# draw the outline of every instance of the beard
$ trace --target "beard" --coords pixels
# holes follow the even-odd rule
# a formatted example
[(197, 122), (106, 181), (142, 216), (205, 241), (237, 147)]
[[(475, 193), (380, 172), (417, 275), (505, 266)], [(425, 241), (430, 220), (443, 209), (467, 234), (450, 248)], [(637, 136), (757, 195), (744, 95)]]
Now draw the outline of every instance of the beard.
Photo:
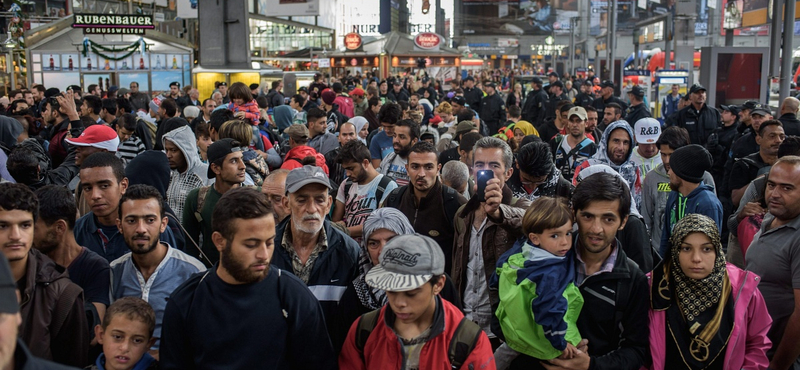
[(395, 149), (395, 153), (400, 157), (403, 158), (407, 158), (409, 154), (411, 149), (411, 145), (407, 145), (409, 146), (403, 146), (398, 149)]
[(155, 238), (151, 240), (149, 244), (145, 244), (144, 246), (140, 246), (134, 238), (142, 236), (140, 235), (135, 235), (130, 238), (126, 238), (126, 242), (129, 248), (133, 254), (146, 254), (154, 250), (159, 243), (159, 238)]
[(245, 262), (236, 257), (232, 251), (231, 244), (230, 242), (226, 242), (226, 247), (220, 252), (220, 265), (237, 281), (245, 284), (259, 282), (265, 278), (269, 272), (269, 261), (259, 261), (267, 264), (267, 268), (262, 272), (254, 272), (249, 270), (249, 266), (245, 266)]
[(34, 242), (34, 246), (37, 250), (46, 255), (57, 249), (59, 245), (58, 241), (55, 236), (55, 233), (48, 231), (46, 235), (44, 240)]
[[(322, 228), (323, 224), (323, 219), (316, 215), (296, 215), (292, 212), (292, 223), (296, 229), (302, 232), (309, 234), (315, 234), (319, 232)], [(318, 221), (316, 225), (310, 225), (306, 224), (306, 221), (310, 221), (314, 220)]]

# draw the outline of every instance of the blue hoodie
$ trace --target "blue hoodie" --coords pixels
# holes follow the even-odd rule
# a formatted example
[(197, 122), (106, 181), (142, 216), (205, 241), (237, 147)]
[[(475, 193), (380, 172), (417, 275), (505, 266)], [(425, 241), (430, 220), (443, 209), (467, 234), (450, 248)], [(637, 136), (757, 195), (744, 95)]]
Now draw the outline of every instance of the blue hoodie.
[(663, 259), (667, 254), (670, 248), (670, 243), (669, 239), (672, 229), (677, 222), (686, 215), (695, 213), (705, 215), (714, 220), (720, 231), (722, 227), (723, 209), (720, 201), (716, 196), (712, 187), (701, 182), (698, 187), (685, 197), (675, 190), (671, 191), (668, 197), (665, 210), (664, 221), (659, 252)]

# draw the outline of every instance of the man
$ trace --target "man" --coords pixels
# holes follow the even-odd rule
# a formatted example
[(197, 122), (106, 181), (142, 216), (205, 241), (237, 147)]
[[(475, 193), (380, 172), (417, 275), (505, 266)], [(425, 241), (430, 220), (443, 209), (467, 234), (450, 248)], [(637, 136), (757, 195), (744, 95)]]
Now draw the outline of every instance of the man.
[(75, 100), (68, 97), (63, 93), (46, 99), (42, 118), (45, 124), (50, 143), (48, 147), (48, 154), (52, 161), (52, 167), (57, 167), (66, 159), (68, 150), (66, 139), (70, 128), (78, 128), (83, 127), (76, 109)]
[(574, 107), (568, 100), (559, 100), (554, 108), (555, 110), (555, 116), (547, 117), (541, 126), (538, 128), (539, 134), (543, 141), (548, 141), (560, 134), (566, 134), (566, 127), (569, 123), (568, 116), (569, 111)]
[(387, 98), (393, 102), (397, 102), (402, 101), (408, 102), (410, 97), (409, 92), (408, 93), (404, 87), (403, 89), (403, 84), (401, 80), (395, 79), (392, 85), (392, 90), (388, 92)]
[[(601, 89), (600, 94), (591, 104), (597, 111), (599, 116), (605, 117), (605, 110), (609, 103), (616, 103), (620, 108), (617, 114), (621, 114), (625, 110), (627, 106), (622, 100), (614, 95), (615, 89), (615, 85), (612, 81), (604, 80), (600, 85)], [(613, 121), (608, 123), (618, 120), (617, 118)]]
[(559, 75), (556, 71), (552, 71), (547, 74), (548, 80), (548, 85), (545, 89), (548, 93), (550, 98), (552, 98), (556, 96), (550, 89), (554, 83), (558, 82), (559, 80)]
[(596, 143), (594, 144), (598, 144), (600, 139), (602, 136), (602, 131), (598, 127), (598, 115), (597, 111), (593, 106), (589, 105), (584, 107), (587, 113), (587, 120), (585, 126), (586, 135)]
[(180, 83), (175, 81), (169, 83), (169, 91), (167, 94), (167, 96), (175, 101), (178, 107), (178, 110), (182, 112), (184, 107), (187, 102), (184, 100), (184, 96), (181, 94)]
[(108, 125), (113, 127), (115, 123), (117, 116), (117, 103), (116, 99), (106, 98), (101, 100), (102, 108), (99, 115), (100, 120), (104, 122), (108, 123)]
[(677, 112), (675, 124), (680, 127), (686, 128), (689, 133), (691, 142), (694, 144), (705, 145), (707, 138), (711, 133), (719, 124), (721, 120), (720, 113), (715, 109), (706, 105), (706, 88), (699, 84), (693, 84), (689, 91), (690, 100), (691, 104)]
[(273, 108), (285, 104), (285, 98), (283, 94), (283, 81), (279, 79), (271, 82), (271, 88), (268, 92), (267, 97), (269, 108)]
[(159, 368), (169, 370), (197, 368), (216, 369), (318, 369), (329, 370), (336, 369), (336, 358), (325, 325), (325, 319), (319, 304), (300, 279), (269, 265), (276, 247), (275, 220), (269, 203), (264, 195), (251, 188), (237, 188), (225, 194), (219, 201), (213, 213), (213, 243), (222, 259), (205, 273), (195, 275), (174, 291), (167, 304), (164, 314)]
[(251, 83), (249, 86), (251, 94), (253, 97), (253, 99), (255, 99), (259, 96), (263, 95), (263, 94), (260, 90), (260, 85), (257, 83)]
[(349, 234), (357, 243), (361, 243), (363, 224), (368, 215), (382, 204), (385, 197), (398, 186), (392, 179), (379, 173), (371, 164), (369, 151), (365, 145), (356, 139), (342, 144), (341, 150), (337, 149), (338, 155), (336, 160), (346, 172), (346, 179), (341, 182), (336, 195), (332, 221), (339, 223), (348, 230)]
[(334, 134), (328, 131), (328, 115), (322, 109), (314, 108), (307, 113), (308, 128), (310, 139), (307, 145), (313, 148), (318, 152), (324, 155), (338, 147), (339, 145), (337, 138)]
[(216, 109), (217, 105), (216, 101), (212, 99), (207, 99), (202, 102), (201, 111), (203, 113), (193, 120), (190, 125), (194, 131), (198, 123), (202, 122), (209, 123), (211, 119), (212, 112)]
[(631, 160), (638, 168), (643, 182), (646, 177), (646, 174), (662, 163), (658, 148), (656, 144), (661, 132), (661, 124), (655, 119), (647, 117), (636, 121), (634, 125), (634, 136), (637, 144), (632, 153)]
[[(466, 165), (470, 168), (472, 168), (474, 161), (474, 146), (483, 136), (476, 132), (468, 132), (462, 136), (462, 138), (457, 149), (458, 149), (459, 156), (458, 160)], [(440, 162), (441, 165), (441, 159)]]
[(208, 165), (203, 163), (198, 154), (195, 135), (189, 126), (183, 126), (167, 133), (161, 138), (171, 171), (170, 180), (166, 195), (168, 204), (178, 218), (182, 220), (184, 212), (184, 204), (188, 194), (192, 190), (204, 186), (208, 183)]
[(215, 180), (213, 184), (192, 190), (187, 194), (182, 217), (182, 224), (186, 229), (188, 236), (197, 241), (202, 234), (203, 242), (201, 247), (203, 256), (196, 255), (190, 250), (192, 256), (201, 260), (216, 263), (219, 259), (219, 253), (211, 238), (213, 225), (211, 217), (215, 206), (224, 193), (232, 189), (240, 187), (245, 180), (245, 165), (242, 159), (241, 144), (233, 139), (227, 138), (213, 142), (208, 149), (208, 166), (207, 177)]
[(652, 117), (648, 107), (644, 103), (645, 90), (637, 84), (632, 87), (628, 92), (628, 96), (630, 101), (630, 105), (627, 110), (625, 120), (630, 123), (635, 123), (644, 118)]
[(506, 182), (514, 171), (512, 167), (513, 155), (510, 147), (502, 140), (492, 137), (484, 137), (475, 144), (473, 174), (486, 169), (493, 173), (493, 178), (488, 180), (483, 194), (477, 193), (464, 205), (459, 208), (454, 224), (455, 231), (453, 249), (452, 275), (453, 281), (461, 296), (466, 317), (477, 323), (496, 345), (497, 339), (490, 327), (493, 306), (500, 302), (496, 291), (489, 291), (488, 282), (494, 273), (499, 257), (514, 245), (516, 240), (523, 236), (521, 231), (522, 217), (530, 203), (527, 199), (514, 197)]
[(590, 139), (586, 137), (585, 130), (586, 119), (588, 118), (586, 110), (582, 107), (572, 107), (568, 112), (567, 136), (559, 134), (549, 141), (552, 155), (555, 159), (555, 165), (564, 179), (572, 179), (575, 173), (576, 168), (580, 162), (593, 156), (597, 150), (597, 145)]
[(786, 136), (800, 136), (800, 121), (797, 117), (797, 113), (800, 108), (800, 100), (793, 97), (786, 97), (779, 108), (780, 114), (778, 119), (783, 125)]
[(368, 108), (368, 101), (365, 97), (365, 93), (363, 89), (357, 87), (348, 94), (352, 97), (354, 104), (354, 116), (363, 116)]
[(580, 84), (580, 91), (575, 97), (574, 101), (574, 105), (579, 106), (586, 108), (590, 106), (595, 98), (592, 92), (592, 88), (591, 83), (586, 83)]
[(533, 142), (524, 145), (518, 149), (516, 154), (515, 171), (507, 182), (507, 184), (515, 197), (524, 198), (532, 202), (542, 196), (558, 196), (569, 199), (574, 188), (554, 163), (552, 157), (550, 145), (542, 142)]
[(224, 100), (222, 93), (218, 91), (217, 91), (213, 93), (212, 94), (211, 99), (215, 101), (216, 105), (219, 106), (224, 104), (228, 104), (229, 103), (225, 103)]
[[(84, 310), (83, 292), (80, 287), (69, 281), (68, 275), (50, 259), (32, 247), (38, 210), (38, 201), (33, 192), (24, 185), (9, 183), (1, 183), (0, 188), (0, 242), (2, 253), (9, 262), (13, 279), (22, 299), (19, 305), (22, 321), (12, 321), (7, 325), (19, 326), (19, 339), (26, 344), (34, 356), (73, 366), (83, 366), (86, 362), (89, 339), (88, 327)], [(1, 353), (7, 356), (5, 349)]]
[(679, 110), (678, 105), (679, 102), (684, 95), (679, 93), (679, 84), (672, 84), (670, 94), (666, 95), (662, 101), (661, 112), (661, 118), (665, 119), (673, 114)]
[(470, 195), (469, 185), (471, 184), (470, 177), (470, 170), (467, 165), (459, 161), (450, 161), (442, 166), (440, 177), (442, 184), (452, 188), (466, 199), (469, 199)]
[(291, 214), (291, 210), (283, 206), (283, 200), (286, 196), (285, 183), (289, 170), (281, 169), (277, 169), (270, 172), (270, 173), (265, 179), (262, 185), (261, 191), (266, 197), (274, 211), (275, 219), (280, 222)]
[(327, 114), (327, 130), (333, 133), (337, 131), (339, 125), (349, 120), (349, 117), (340, 112), (340, 107), (336, 102), (337, 94), (328, 88), (322, 92), (319, 107)]
[(549, 101), (547, 105), (545, 114), (545, 118), (552, 117), (558, 118), (558, 108), (562, 105), (558, 104), (562, 101), (566, 101), (571, 104), (571, 100), (569, 100), (564, 92), (564, 84), (557, 80), (549, 85)]
[(752, 109), (745, 109), (749, 102), (747, 102), (743, 105), (742, 116), (748, 120), (743, 121), (744, 125), (740, 131), (738, 137), (734, 139), (729, 155), (728, 161), (726, 163), (726, 172), (725, 179), (728, 179), (733, 165), (737, 161), (741, 158), (759, 151), (759, 146), (756, 140), (761, 124), (766, 121), (772, 119), (772, 111), (767, 105), (755, 104)]
[(325, 154), (325, 162), (329, 169), (329, 175), (333, 191), (338, 191), (339, 184), (347, 178), (346, 171), (343, 166), (337, 159), (342, 148), (347, 143), (351, 141), (358, 141), (355, 125), (350, 121), (341, 124), (338, 140), (339, 145), (334, 149)]
[(394, 152), (386, 156), (381, 162), (378, 172), (390, 178), (400, 186), (405, 186), (410, 182), (406, 166), (408, 162), (408, 157), (411, 147), (419, 140), (420, 132), (419, 125), (411, 119), (398, 121), (394, 128), (393, 144)]
[(91, 95), (97, 97), (101, 97), (102, 93), (100, 88), (101, 87), (96, 84), (90, 84), (87, 88), (87, 95)]
[(306, 165), (288, 172), (286, 183), (287, 196), (283, 201), (284, 207), (291, 210), (291, 215), (282, 221), (276, 228), (275, 240), (279, 243), (271, 262), (272, 266), (292, 272), (304, 283), (318, 299), (327, 322), (331, 325), (331, 318), (339, 300), (347, 287), (357, 275), (359, 248), (355, 241), (331, 225), (325, 216), (330, 212), (331, 198), (328, 193), (330, 187), (328, 177), (318, 166)]
[[(95, 153), (85, 159), (81, 165), (80, 176), (80, 184), (81, 194), (85, 199), (90, 211), (76, 221), (74, 231), (76, 241), (87, 248), (103, 257), (110, 262), (120, 257), (128, 251), (124, 240), (116, 225), (118, 214), (119, 201), (127, 188), (128, 180), (125, 176), (124, 167), (120, 159), (110, 153)], [(176, 246), (172, 231), (168, 229), (160, 235), (162, 240)]]
[[(650, 234), (650, 239), (652, 250), (658, 251), (661, 245), (662, 233), (666, 219), (666, 206), (668, 197), (671, 191), (670, 185), (670, 158), (674, 151), (689, 144), (689, 138), (688, 133), (685, 129), (673, 126), (665, 129), (656, 141), (656, 145), (659, 150), (662, 163), (649, 172), (643, 181), (642, 202), (640, 207), (646, 228)], [(703, 175), (703, 183), (714, 187), (718, 186), (714, 181), (710, 173), (706, 172)]]
[[(344, 87), (341, 82), (337, 82), (332, 85), (332, 89), (336, 96), (334, 100), (335, 105), (339, 107), (342, 114), (348, 118), (355, 117), (354, 110), (354, 104), (352, 99), (348, 95), (344, 93)], [(347, 120), (343, 120), (338, 122), (341, 123), (345, 122)]]
[(764, 218), (759, 230), (746, 252), (746, 269), (762, 277), (758, 287), (763, 297), (770, 315), (773, 321), (768, 336), (772, 343), (772, 349), (766, 353), (771, 358), (768, 369), (796, 369), (800, 364), (800, 348), (797, 347), (799, 331), (795, 329), (800, 322), (800, 286), (798, 276), (800, 272), (800, 262), (795, 252), (800, 246), (799, 234), (800, 224), (800, 156), (785, 156), (777, 160), (770, 170), (764, 195), (768, 211)]
[[(602, 369), (637, 370), (648, 361), (648, 324), (649, 294), (647, 278), (634, 262), (628, 259), (615, 234), (625, 226), (631, 208), (629, 191), (613, 174), (599, 173), (587, 177), (577, 186), (572, 198), (573, 209), (579, 233), (573, 238), (574, 257), (577, 268), (576, 284), (584, 298), (584, 307), (591, 307), (581, 311), (577, 321), (577, 326), (583, 338), (588, 340), (589, 346), (571, 359), (553, 359), (548, 362), (553, 365), (542, 364), (547, 370), (566, 369)], [(539, 365), (541, 361), (522, 356), (510, 365), (510, 369), (524, 369)]]
[(738, 132), (739, 122), (739, 106), (733, 105), (721, 105), (722, 110), (721, 114), (722, 126), (716, 128), (710, 135), (706, 144), (707, 150), (711, 153), (714, 160), (712, 167), (710, 171), (716, 183), (723, 183), (726, 162), (727, 162), (731, 148)]
[(46, 255), (57, 264), (65, 268), (69, 274), (69, 279), (83, 289), (84, 295), (84, 301), (92, 304), (98, 313), (98, 317), (102, 318), (106, 309), (110, 304), (109, 296), (110, 278), (109, 262), (94, 252), (78, 244), (74, 236), (74, 228), (76, 220), (77, 208), (71, 192), (62, 186), (48, 185), (36, 190), (39, 205), (38, 210), (38, 218), (35, 223), (33, 245), (40, 252)]
[(115, 120), (116, 132), (119, 139), (119, 144), (116, 151), (116, 154), (118, 158), (122, 159), (125, 166), (133, 159), (146, 150), (146, 146), (136, 133), (138, 121), (133, 114), (124, 114)]
[(605, 108), (603, 112), (603, 119), (601, 125), (598, 126), (601, 132), (605, 130), (611, 123), (618, 121), (622, 119), (622, 108), (619, 104), (615, 103), (609, 103)]
[(131, 82), (129, 86), (131, 95), (132, 94), (139, 93), (139, 86), (138, 82)]
[[(166, 230), (168, 221), (164, 211), (162, 196), (153, 186), (138, 184), (128, 188), (119, 203), (117, 225), (130, 252), (110, 263), (112, 282), (110, 296), (114, 300), (130, 296), (138, 297), (146, 300), (155, 311), (156, 325), (153, 337), (160, 340), (165, 306), (171, 293), (193, 275), (206, 270), (205, 266), (199, 261), (174, 247), (159, 240), (158, 236)], [(157, 340), (154, 348), (160, 347)]]
[(723, 215), (722, 204), (715, 194), (712, 187), (703, 183), (703, 175), (712, 166), (712, 158), (705, 148), (696, 144), (690, 144), (674, 151), (670, 158), (669, 184), (671, 191), (667, 200), (661, 237), (660, 255), (665, 257), (670, 255), (672, 244), (669, 240), (673, 228), (685, 215), (695, 213), (707, 216), (716, 222), (718, 229), (722, 231), (722, 219)]
[(786, 136), (781, 122), (776, 120), (769, 120), (760, 124), (756, 138), (759, 148), (758, 152), (744, 157), (734, 163), (730, 176), (729, 183), (731, 191), (731, 199), (734, 207), (738, 207), (742, 195), (750, 182), (760, 175), (768, 171), (768, 167), (775, 163), (777, 159), (777, 154), (781, 143), (785, 140)]
[(199, 97), (200, 95), (198, 90), (194, 88), (191, 88), (186, 96), (187, 100), (187, 106), (200, 106), (201, 104)]
[(487, 95), (482, 98), (480, 105), (480, 116), (488, 127), (489, 132), (493, 134), (498, 132), (502, 124), (506, 122), (506, 113), (504, 100), (497, 93), (496, 86), (492, 81), (487, 81), (484, 85)]
[(109, 152), (114, 154), (119, 146), (120, 140), (119, 136), (115, 130), (105, 125), (94, 125), (85, 129), (79, 137), (65, 140), (68, 143), (76, 147), (76, 165), (80, 166), (84, 159), (92, 154), (100, 152)]
[(467, 76), (464, 80), (464, 97), (467, 104), (473, 109), (478, 109), (481, 105), (481, 101), (484, 96), (484, 92), (479, 88), (475, 87), (475, 79), (471, 76)]
[(441, 183), (437, 175), (440, 167), (437, 163), (437, 156), (436, 151), (430, 143), (420, 142), (411, 147), (408, 157), (407, 171), (411, 180), (410, 184), (393, 190), (384, 202), (383, 207), (390, 207), (398, 209), (406, 216), (416, 232), (431, 237), (437, 242), (444, 252), (446, 264), (445, 271), (449, 273), (451, 269), (454, 231), (453, 224), (458, 209), (466, 203), (466, 199), (453, 189)]

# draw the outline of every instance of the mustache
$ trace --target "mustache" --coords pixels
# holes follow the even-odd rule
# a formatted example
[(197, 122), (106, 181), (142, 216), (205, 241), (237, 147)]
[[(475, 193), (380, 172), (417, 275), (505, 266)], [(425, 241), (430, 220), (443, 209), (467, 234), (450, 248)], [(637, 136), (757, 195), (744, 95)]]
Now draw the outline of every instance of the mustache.
[(316, 215), (306, 215), (301, 219), (304, 221), (321, 221), (322, 219), (322, 218)]

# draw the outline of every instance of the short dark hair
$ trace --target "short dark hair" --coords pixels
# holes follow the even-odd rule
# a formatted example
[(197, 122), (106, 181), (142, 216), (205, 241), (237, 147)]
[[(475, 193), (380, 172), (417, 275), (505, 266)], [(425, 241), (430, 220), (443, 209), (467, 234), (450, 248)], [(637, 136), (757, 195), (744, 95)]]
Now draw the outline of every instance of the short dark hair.
[(267, 109), (269, 106), (269, 102), (266, 96), (260, 96), (256, 97), (256, 103), (260, 109)]
[(89, 86), (88, 84), (87, 91), (93, 91), (99, 86), (96, 84), (90, 84)]
[(104, 315), (101, 325), (104, 330), (106, 330), (115, 316), (122, 315), (132, 321), (138, 321), (144, 323), (148, 329), (149, 336), (148, 339), (153, 335), (156, 324), (156, 317), (153, 309), (148, 302), (138, 297), (127, 296), (116, 300), (109, 306)]
[(120, 116), (117, 120), (117, 126), (120, 126), (126, 130), (134, 133), (138, 125), (137, 118), (133, 113), (127, 113)]
[(307, 121), (310, 122), (310, 121), (318, 119), (322, 117), (327, 117), (327, 113), (323, 110), (319, 108), (311, 108), (307, 113)]
[(472, 110), (470, 109), (462, 109), (457, 115), (456, 123), (457, 122), (468, 121), (472, 121), (474, 118), (474, 114)]
[(302, 95), (298, 94), (296, 94), (291, 97), (291, 99), (292, 99), (300, 106), (302, 107), (305, 103), (305, 99)]
[(379, 123), (386, 123), (391, 125), (395, 125), (401, 120), (402, 116), (402, 111), (400, 105), (393, 103), (387, 103), (382, 106), (377, 116)]
[(195, 127), (194, 133), (196, 138), (205, 137), (209, 137), (210, 139), (209, 124), (205, 122), (199, 122)]
[(39, 204), (38, 210), (40, 218), (49, 226), (59, 220), (64, 220), (67, 224), (69, 230), (73, 230), (75, 225), (77, 212), (77, 206), (73, 194), (65, 187), (50, 184), (40, 188), (35, 191)]
[(48, 105), (50, 106), (50, 110), (53, 111), (57, 112), (61, 117), (67, 117), (64, 113), (60, 111), (60, 104), (55, 96), (46, 99), (45, 102), (45, 109), (47, 109), (46, 106)]
[(171, 98), (166, 98), (161, 102), (161, 106), (159, 106), (165, 110), (165, 114), (169, 117), (174, 117), (177, 112), (177, 104), (175, 100)]
[(656, 142), (656, 146), (659, 148), (663, 145), (667, 145), (670, 149), (675, 150), (679, 148), (690, 144), (690, 138), (687, 130), (684, 128), (676, 126), (670, 126), (663, 130), (661, 134)]
[(0, 197), (0, 211), (7, 211), (18, 210), (31, 213), (35, 222), (38, 217), (38, 199), (30, 188), (22, 184), (8, 183), (0, 183), (0, 194), (4, 195)]
[(760, 126), (758, 132), (758, 136), (762, 136), (766, 128), (770, 126), (777, 126), (783, 128), (783, 124), (780, 121), (772, 119), (774, 120), (768, 120), (763, 122)]
[(605, 109), (611, 108), (614, 109), (614, 115), (621, 114), (622, 110), (622, 108), (619, 104), (615, 103), (610, 103), (606, 105), (605, 104)]
[(116, 115), (117, 110), (117, 106), (116, 99), (105, 98), (107, 99), (101, 99), (102, 109), (105, 109), (108, 113), (112, 115)]
[(590, 112), (597, 112), (597, 110), (594, 106), (588, 105), (583, 107), (587, 113)]
[(438, 153), (434, 145), (427, 141), (419, 141), (413, 145), (410, 150), (410, 153), (417, 153), (419, 154), (432, 153), (436, 155), (438, 162)]
[(127, 99), (123, 97), (118, 97), (114, 100), (116, 100), (116, 104), (117, 110), (121, 110), (125, 112), (126, 113), (135, 113), (135, 111), (133, 106), (131, 102)]
[(564, 113), (567, 112), (574, 107), (575, 107), (572, 103), (567, 100), (562, 100), (557, 103), (557, 109), (560, 113)]
[(99, 114), (103, 108), (103, 104), (102, 99), (94, 95), (89, 94), (83, 97), (82, 103), (86, 103), (87, 106), (91, 109), (94, 114)]
[(515, 105), (510, 105), (512, 106), (508, 106), (508, 116), (510, 117), (517, 118), (521, 117), (521, 111), (520, 107)]
[(473, 151), (474, 145), (483, 137), (480, 133), (476, 132), (468, 132), (463, 134), (459, 143), (458, 150), (462, 150), (468, 153)]
[(35, 152), (23, 146), (17, 146), (12, 150), (7, 159), (6, 167), (9, 173), (16, 181), (18, 183), (24, 184), (29, 186), (39, 181), (41, 168), (39, 168), (40, 164)]
[(553, 172), (553, 162), (552, 155), (549, 144), (541, 141), (527, 144), (519, 148), (516, 154), (517, 163), (520, 171), (531, 176), (537, 177), (549, 175)]
[(571, 199), (573, 210), (576, 214), (580, 210), (587, 208), (592, 201), (612, 201), (619, 200), (619, 207), (618, 212), (620, 219), (624, 219), (629, 215), (631, 206), (631, 195), (628, 186), (622, 178), (608, 173), (603, 172), (589, 175), (579, 183), (576, 188)]
[(281, 81), (279, 80), (276, 80), (272, 81), (271, 85), (272, 89), (275, 89), (280, 85)]
[(778, 158), (780, 158), (788, 155), (792, 155), (796, 156), (800, 155), (800, 137), (792, 135), (786, 137), (784, 141), (781, 144), (778, 151)]
[(368, 107), (370, 107), (377, 106), (379, 103), (380, 105), (380, 98), (376, 96), (372, 96), (368, 101)]
[(337, 163), (343, 164), (346, 163), (362, 163), (365, 159), (370, 161), (371, 157), (370, 152), (366, 145), (358, 140), (352, 140), (344, 144), (340, 150), (336, 159)]
[(267, 215), (274, 215), (272, 206), (267, 197), (261, 192), (249, 187), (239, 187), (228, 191), (219, 199), (213, 211), (212, 216), (211, 224), (213, 232), (219, 232), (227, 241), (232, 241), (236, 232), (235, 219), (254, 219), (263, 217)]
[(80, 169), (82, 170), (91, 168), (110, 167), (118, 183), (122, 181), (125, 177), (124, 165), (121, 159), (117, 157), (114, 153), (108, 152), (98, 152), (90, 155), (82, 161)]
[(211, 115), (209, 123), (211, 128), (214, 128), (218, 133), (220, 130), (222, 125), (226, 122), (235, 119), (233, 112), (227, 109), (218, 109), (213, 111)]
[(129, 200), (144, 200), (155, 199), (159, 207), (159, 215), (162, 219), (165, 215), (165, 212), (163, 198), (158, 190), (153, 186), (145, 184), (135, 184), (128, 187), (120, 200), (118, 208), (118, 217), (122, 220), (122, 204)]
[(419, 139), (420, 133), (420, 128), (418, 124), (413, 120), (409, 119), (405, 119), (400, 121), (396, 123), (396, 127), (409, 127), (409, 134), (412, 140), (415, 139)]

